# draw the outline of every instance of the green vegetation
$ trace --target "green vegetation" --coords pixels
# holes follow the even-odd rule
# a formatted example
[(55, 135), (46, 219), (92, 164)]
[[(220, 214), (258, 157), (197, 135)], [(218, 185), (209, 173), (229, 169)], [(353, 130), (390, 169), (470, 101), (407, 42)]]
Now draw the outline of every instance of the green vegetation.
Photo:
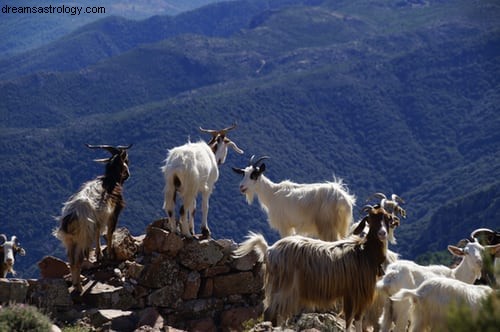
[(0, 331), (21, 332), (27, 331), (38, 332), (45, 332), (51, 330), (52, 322), (48, 317), (39, 311), (36, 307), (27, 305), (12, 305), (0, 309)]
[(482, 307), (477, 315), (473, 315), (470, 309), (464, 306), (451, 306), (448, 317), (448, 330), (451, 331), (463, 332), (470, 331), (493, 332), (497, 331), (500, 324), (500, 293), (497, 291), (493, 293), (483, 302)]

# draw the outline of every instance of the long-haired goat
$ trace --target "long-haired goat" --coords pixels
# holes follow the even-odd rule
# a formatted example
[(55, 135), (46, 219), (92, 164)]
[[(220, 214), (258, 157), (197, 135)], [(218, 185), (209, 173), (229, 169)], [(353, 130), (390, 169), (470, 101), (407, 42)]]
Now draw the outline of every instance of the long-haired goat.
[(175, 231), (177, 227), (175, 216), (176, 193), (183, 199), (183, 204), (180, 208), (180, 219), (181, 233), (188, 238), (192, 238), (194, 234), (194, 219), (196, 204), (196, 197), (201, 191), (202, 197), (202, 221), (201, 228), (203, 236), (207, 237), (211, 235), (208, 225), (208, 219), (209, 199), (219, 175), (218, 165), (224, 164), (229, 146), (240, 155), (244, 152), (237, 145), (226, 136), (228, 131), (234, 129), (236, 125), (220, 130), (208, 130), (200, 127), (201, 131), (213, 135), (208, 143), (202, 141), (195, 143), (189, 142), (183, 145), (169, 150), (165, 165), (161, 168), (165, 178), (164, 201), (163, 207), (168, 217), (170, 231)]
[(485, 247), (476, 242), (468, 242), (463, 249), (452, 245), (448, 245), (448, 250), (454, 255), (462, 258), (460, 264), (453, 268), (441, 265), (435, 265), (423, 266), (407, 260), (399, 260), (391, 264), (387, 267), (386, 274), (377, 284), (377, 288), (384, 292), (387, 297), (385, 302), (383, 314), (380, 319), (381, 327), (383, 331), (387, 331), (391, 329), (393, 322), (395, 325), (395, 331), (405, 331), (408, 323), (410, 305), (410, 301), (404, 301), (392, 302), (389, 297), (402, 288), (413, 289), (417, 287), (431, 277), (441, 276), (459, 280), (471, 284), (481, 275), (481, 270), (483, 263), (482, 256), (485, 251)]
[(412, 304), (410, 315), (411, 321), (409, 332), (436, 331), (447, 331), (447, 314), (451, 305), (464, 305), (470, 309), (472, 315), (476, 315), (480, 308), (482, 301), (489, 295), (493, 293), (493, 289), (488, 286), (480, 285), (471, 285), (458, 280), (444, 277), (438, 277), (425, 280), (417, 289), (402, 289), (390, 298), (394, 301), (410, 300)]
[(236, 173), (244, 175), (239, 187), (242, 194), (246, 195), (247, 203), (251, 204), (256, 193), (263, 210), (267, 213), (270, 226), (278, 231), (281, 237), (297, 234), (312, 236), (325, 241), (334, 241), (342, 239), (348, 235), (349, 227), (353, 220), (353, 207), (355, 203), (355, 197), (349, 193), (341, 180), (332, 182), (305, 184), (299, 184), (288, 181), (283, 181), (279, 183), (274, 183), (263, 174), (267, 166), (262, 161), (269, 157), (264, 156), (256, 160), (252, 157), (249, 164), (245, 169), (233, 168)]
[(4, 234), (0, 234), (0, 278), (6, 278), (8, 272), (13, 275), (17, 274), (13, 268), (15, 261), (15, 257), (18, 253), (21, 256), (25, 256), (26, 252), (24, 248), (22, 248), (17, 238), (14, 234), (9, 242), (7, 239), (7, 236)]
[(241, 257), (255, 250), (261, 262), (265, 264), (264, 284), (265, 292), (264, 309), (264, 319), (269, 320), (275, 325), (282, 320), (287, 319), (305, 309), (331, 309), (337, 300), (342, 298), (347, 330), (355, 318), (356, 322), (356, 329), (361, 331), (361, 320), (364, 310), (371, 304), (374, 294), (377, 277), (382, 273), (381, 265), (386, 260), (386, 251), (387, 231), (393, 221), (393, 216), (381, 208), (372, 208), (363, 219), (359, 227), (365, 227), (366, 222), (370, 226), (368, 234), (363, 238), (356, 236), (334, 242), (329, 242), (296, 235), (283, 238), (269, 247), (262, 235), (251, 233), (248, 238), (234, 253), (234, 257)]
[(81, 293), (82, 289), (80, 278), (81, 266), (84, 258), (88, 258), (93, 241), (96, 245), (96, 255), (98, 260), (102, 258), (100, 235), (106, 233), (107, 249), (108, 256), (112, 256), (112, 237), (118, 221), (119, 214), (125, 205), (122, 192), (124, 182), (130, 177), (127, 149), (132, 146), (87, 145), (90, 149), (103, 149), (109, 151), (112, 155), (108, 158), (95, 160), (106, 164), (105, 174), (83, 184), (79, 191), (70, 197), (68, 201), (64, 203), (61, 214), (59, 218), (60, 224), (59, 228), (54, 231), (54, 235), (61, 240), (66, 248), (71, 270), (72, 282), (76, 289)]

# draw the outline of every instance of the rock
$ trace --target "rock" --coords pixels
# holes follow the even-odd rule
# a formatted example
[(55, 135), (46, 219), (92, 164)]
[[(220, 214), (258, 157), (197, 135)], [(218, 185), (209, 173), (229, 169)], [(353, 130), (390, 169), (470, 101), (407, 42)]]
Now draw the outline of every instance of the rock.
[(82, 298), (85, 303), (101, 309), (111, 308), (125, 310), (139, 306), (138, 305), (137, 301), (134, 297), (124, 286), (114, 286), (99, 282), (93, 282), (95, 283), (82, 294)]
[(164, 325), (164, 319), (159, 313), (156, 308), (155, 308), (150, 307), (143, 310), (138, 313), (138, 322), (136, 327), (139, 328), (146, 326), (150, 327), (154, 330), (158, 331), (162, 330), (162, 329)]
[(195, 320), (188, 322), (187, 326), (189, 331), (210, 332), (216, 332), (217, 328), (212, 318), (205, 318), (203, 319)]
[(174, 233), (169, 232), (163, 229), (157, 227), (149, 226), (145, 237), (143, 243), (144, 252), (147, 254), (154, 252), (164, 253), (174, 258), (183, 247), (184, 243), (181, 237)]
[(138, 250), (138, 247), (134, 239), (129, 232), (128, 229), (122, 227), (115, 230), (113, 234), (113, 246), (114, 258), (119, 261), (132, 260), (135, 256)]
[(33, 283), (30, 288), (30, 302), (37, 306), (45, 308), (64, 307), (70, 307), (73, 303), (70, 296), (66, 282), (62, 279), (40, 279)]
[(199, 241), (195, 240), (191, 240), (184, 248), (179, 254), (179, 261), (181, 264), (189, 269), (199, 271), (215, 265), (223, 258), (223, 247), (215, 241), (211, 239)]
[(220, 325), (222, 331), (240, 331), (244, 329), (242, 324), (247, 321), (251, 319), (255, 320), (262, 314), (263, 310), (262, 306), (255, 307), (246, 307), (232, 308), (221, 313), (221, 321)]
[(187, 276), (185, 284), (184, 292), (182, 296), (183, 301), (184, 300), (189, 300), (197, 298), (201, 283), (201, 279), (199, 273), (195, 271), (191, 271)]
[(169, 257), (165, 255), (157, 255), (151, 262), (144, 270), (138, 283), (146, 287), (155, 289), (160, 288), (171, 285), (175, 283), (181, 278), (180, 267), (176, 262)]
[(234, 260), (231, 265), (233, 268), (239, 271), (248, 271), (252, 269), (258, 261), (258, 257), (254, 250), (247, 255), (234, 259)]
[(0, 304), (4, 303), (8, 304), (9, 303), (23, 303), (26, 301), (27, 295), (29, 289), (29, 285), (28, 281), (20, 279), (12, 279), (0, 278)]
[(133, 311), (125, 311), (113, 309), (92, 309), (85, 313), (85, 316), (89, 318), (90, 322), (93, 326), (99, 326), (106, 325), (110, 327), (110, 330), (121, 331), (125, 332), (130, 331), (134, 331), (136, 326), (136, 319)]
[(170, 284), (153, 292), (148, 296), (147, 301), (147, 305), (158, 307), (169, 307), (173, 308), (177, 307), (177, 302), (182, 301), (181, 297), (184, 291), (184, 283), (180, 280), (173, 280)]
[(139, 280), (140, 277), (144, 269), (144, 265), (134, 262), (126, 261), (125, 263), (126, 269), (125, 276), (130, 279)]
[(58, 258), (51, 256), (45, 256), (42, 260), (38, 262), (38, 266), (40, 270), (41, 278), (62, 278), (70, 273), (69, 264)]
[(261, 276), (256, 276), (251, 272), (242, 272), (238, 273), (221, 276), (214, 277), (214, 286), (213, 295), (219, 297), (223, 297), (234, 294), (244, 294), (257, 293), (261, 290), (263, 286), (263, 282)]

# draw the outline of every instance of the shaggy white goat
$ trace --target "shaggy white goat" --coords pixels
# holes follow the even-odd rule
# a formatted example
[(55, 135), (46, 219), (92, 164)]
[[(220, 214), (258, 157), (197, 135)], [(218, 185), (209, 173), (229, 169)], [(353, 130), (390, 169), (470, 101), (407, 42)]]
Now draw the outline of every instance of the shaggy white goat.
[(5, 234), (0, 234), (0, 278), (5, 278), (9, 272), (13, 275), (17, 274), (13, 268), (15, 261), (15, 257), (18, 253), (21, 256), (25, 256), (26, 253), (24, 248), (22, 248), (17, 238), (14, 234), (9, 242)]
[(82, 287), (80, 278), (81, 266), (84, 258), (89, 258), (89, 252), (94, 241), (96, 245), (96, 256), (99, 261), (102, 257), (100, 242), (100, 236), (106, 232), (107, 254), (110, 258), (113, 253), (112, 237), (118, 221), (118, 217), (125, 205), (122, 192), (124, 183), (130, 176), (128, 165), (128, 155), (127, 150), (132, 145), (115, 147), (107, 145), (86, 145), (92, 149), (104, 149), (111, 153), (111, 157), (95, 161), (105, 163), (105, 174), (83, 184), (79, 191), (72, 196), (64, 204), (60, 218), (60, 227), (53, 232), (54, 236), (61, 240), (66, 249), (71, 271), (73, 287), (81, 293)]
[(471, 310), (472, 315), (476, 315), (480, 308), (482, 302), (489, 294), (493, 293), (493, 289), (488, 286), (467, 284), (459, 280), (443, 277), (436, 277), (425, 280), (417, 289), (402, 289), (390, 298), (391, 300), (397, 302), (408, 300), (412, 301), (412, 306), (410, 315), (411, 321), (409, 332), (438, 331), (447, 331), (447, 314), (451, 305), (463, 305), (467, 307)]
[(221, 130), (208, 130), (200, 128), (200, 130), (212, 134), (212, 139), (207, 143), (202, 141), (195, 143), (189, 142), (183, 145), (169, 150), (165, 165), (161, 168), (165, 178), (164, 201), (163, 207), (168, 217), (169, 227), (171, 231), (177, 230), (175, 215), (176, 194), (179, 194), (183, 202), (179, 212), (181, 233), (188, 238), (192, 238), (194, 234), (194, 219), (196, 204), (196, 197), (201, 191), (202, 197), (202, 223), (201, 227), (203, 236), (210, 237), (210, 231), (208, 225), (208, 219), (209, 199), (219, 175), (218, 165), (224, 164), (227, 154), (228, 146), (241, 155), (243, 151), (236, 144), (226, 137), (227, 132), (236, 126), (232, 126)]
[(373, 298), (377, 276), (381, 274), (381, 266), (386, 258), (387, 231), (393, 221), (393, 216), (380, 208), (371, 210), (359, 226), (364, 227), (367, 222), (370, 226), (368, 234), (363, 238), (356, 236), (333, 242), (319, 240), (297, 235), (283, 238), (270, 247), (262, 235), (251, 233), (247, 240), (234, 252), (234, 257), (241, 257), (255, 250), (261, 262), (265, 265), (264, 285), (265, 291), (264, 310), (264, 319), (269, 320), (275, 325), (306, 309), (328, 310), (334, 306), (337, 299), (342, 299), (347, 331), (355, 318), (356, 322), (356, 330), (361, 331), (360, 319)]
[(476, 242), (468, 242), (464, 248), (459, 248), (455, 246), (449, 245), (448, 249), (453, 255), (462, 257), (460, 264), (453, 268), (451, 268), (441, 265), (435, 265), (423, 266), (407, 260), (399, 260), (389, 265), (384, 276), (377, 284), (377, 288), (383, 292), (387, 297), (385, 301), (383, 313), (380, 319), (380, 323), (382, 331), (390, 331), (393, 322), (396, 325), (394, 331), (405, 331), (409, 318), (410, 301), (400, 301), (394, 304), (388, 297), (402, 288), (412, 289), (418, 287), (423, 281), (432, 277), (441, 276), (456, 279), (471, 284), (481, 275), (482, 261), (482, 255), (485, 248)]
[(278, 231), (281, 237), (297, 234), (312, 236), (325, 241), (335, 241), (346, 237), (353, 219), (353, 207), (355, 203), (355, 197), (349, 193), (341, 180), (332, 182), (305, 184), (300, 184), (289, 181), (283, 181), (279, 183), (274, 183), (263, 174), (267, 166), (261, 161), (269, 157), (262, 157), (254, 162), (252, 157), (250, 164), (245, 169), (233, 168), (236, 173), (244, 175), (239, 187), (242, 194), (246, 195), (247, 202), (251, 204), (256, 193), (263, 210), (267, 213), (270, 226)]

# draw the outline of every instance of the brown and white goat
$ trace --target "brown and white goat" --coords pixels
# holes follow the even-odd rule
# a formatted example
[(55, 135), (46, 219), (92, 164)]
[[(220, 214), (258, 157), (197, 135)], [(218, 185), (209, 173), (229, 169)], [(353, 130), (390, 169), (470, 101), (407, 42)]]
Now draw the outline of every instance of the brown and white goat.
[(73, 284), (78, 291), (82, 291), (80, 276), (82, 261), (89, 258), (89, 252), (93, 243), (95, 242), (97, 259), (101, 261), (102, 255), (99, 237), (106, 232), (107, 250), (108, 257), (112, 256), (112, 237), (118, 221), (119, 214), (125, 205), (122, 193), (124, 183), (130, 175), (128, 165), (128, 155), (127, 150), (132, 145), (115, 147), (107, 145), (86, 145), (92, 149), (103, 149), (111, 152), (111, 157), (95, 161), (105, 163), (105, 174), (83, 184), (79, 191), (73, 195), (65, 202), (59, 219), (60, 223), (59, 228), (54, 231), (54, 235), (61, 240), (66, 249), (70, 265)]
[(237, 126), (236, 125), (220, 130), (208, 130), (200, 127), (201, 131), (213, 135), (208, 143), (202, 141), (195, 143), (190, 142), (169, 150), (165, 165), (161, 168), (165, 178), (164, 201), (163, 207), (168, 217), (170, 231), (177, 231), (177, 224), (175, 216), (176, 193), (182, 198), (182, 205), (180, 209), (180, 219), (181, 233), (188, 238), (192, 238), (194, 234), (194, 219), (196, 204), (196, 197), (201, 191), (202, 197), (202, 220), (201, 229), (203, 236), (210, 237), (210, 230), (208, 226), (208, 219), (209, 199), (219, 175), (218, 165), (224, 164), (229, 146), (240, 155), (243, 151), (236, 144), (227, 137), (227, 132), (233, 129)]
[(16, 236), (14, 235), (12, 236), (10, 241), (7, 240), (7, 236), (4, 234), (0, 234), (0, 278), (6, 278), (7, 274), (10, 273), (13, 275), (17, 274), (13, 268), (15, 261), (15, 257), (18, 253), (21, 256), (25, 256), (26, 253), (24, 248), (22, 248)]
[(369, 231), (364, 238), (357, 236), (334, 242), (329, 242), (296, 235), (283, 238), (270, 247), (262, 235), (251, 233), (248, 238), (234, 253), (234, 257), (241, 257), (255, 250), (265, 266), (264, 282), (265, 296), (264, 305), (265, 309), (264, 318), (276, 325), (305, 309), (315, 309), (327, 310), (333, 308), (337, 299), (343, 299), (343, 307), (346, 323), (346, 331), (350, 327), (352, 320), (356, 320), (356, 330), (361, 331), (361, 319), (365, 310), (371, 303), (374, 295), (377, 278), (382, 272), (381, 266), (386, 258), (387, 239), (388, 229), (394, 221), (393, 216), (381, 208), (372, 208), (359, 224), (360, 230), (368, 223)]

